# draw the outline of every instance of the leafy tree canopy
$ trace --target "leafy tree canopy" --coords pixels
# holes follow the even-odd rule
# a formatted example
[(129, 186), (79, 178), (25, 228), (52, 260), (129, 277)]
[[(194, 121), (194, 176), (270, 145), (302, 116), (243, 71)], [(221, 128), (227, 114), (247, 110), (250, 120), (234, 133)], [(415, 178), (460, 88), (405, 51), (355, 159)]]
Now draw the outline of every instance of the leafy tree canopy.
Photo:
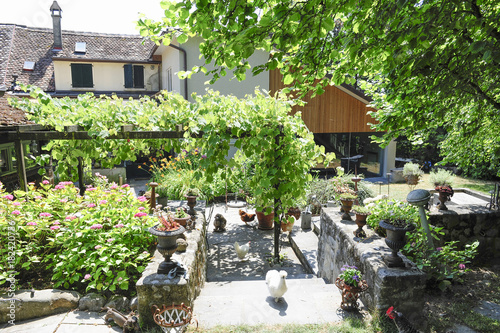
[[(204, 67), (193, 68), (193, 72), (200, 71), (213, 75), (214, 80), (231, 70), (240, 81), (250, 66), (247, 59), (258, 49), (269, 51), (269, 60), (251, 69), (254, 74), (267, 70), (279, 69), (284, 76), (284, 82), (303, 94), (312, 90), (314, 94), (322, 93), (325, 85), (358, 82), (374, 99), (374, 106), (380, 109), (374, 115), (378, 121), (374, 128), (387, 132), (383, 139), (387, 140), (403, 135), (411, 138), (425, 136), (427, 128), (441, 126), (449, 133), (442, 146), (449, 162), (454, 162), (464, 167), (480, 164), (493, 171), (499, 171), (500, 145), (500, 5), (496, 0), (439, 1), (435, 0), (405, 1), (381, 0), (314, 0), (302, 1), (280, 0), (182, 1), (162, 1), (166, 17), (159, 23), (144, 18), (138, 22), (142, 35), (149, 35), (158, 42), (169, 43), (173, 35), (181, 44), (191, 36), (198, 35), (206, 40), (199, 46), (206, 63), (214, 63), (215, 69), (211, 71)], [(161, 32), (170, 27), (168, 34)]]

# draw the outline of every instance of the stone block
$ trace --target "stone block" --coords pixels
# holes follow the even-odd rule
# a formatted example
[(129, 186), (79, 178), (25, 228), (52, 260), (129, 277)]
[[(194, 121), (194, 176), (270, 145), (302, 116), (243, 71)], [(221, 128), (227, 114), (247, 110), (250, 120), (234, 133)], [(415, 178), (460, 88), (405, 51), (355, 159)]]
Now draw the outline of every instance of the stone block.
[(104, 306), (105, 307), (113, 308), (118, 310), (121, 311), (128, 312), (130, 303), (127, 297), (118, 295), (113, 295)]
[(78, 306), (79, 311), (86, 311), (97, 312), (101, 311), (101, 308), (105, 306), (106, 301), (105, 297), (99, 294), (95, 293), (89, 293), (80, 299)]
[(169, 279), (165, 274), (157, 274), (158, 265), (163, 261), (163, 257), (156, 251), (154, 259), (146, 268), (136, 285), (137, 293), (137, 307), (141, 324), (141, 327), (152, 327), (156, 326), (153, 319), (151, 310), (153, 305), (155, 305), (161, 308), (163, 304), (167, 306), (174, 304), (179, 305), (183, 303), (188, 306), (192, 306), (194, 300), (199, 294), (206, 280), (206, 268), (207, 250), (205, 241), (206, 229), (205, 224), (198, 220), (194, 230), (186, 231), (185, 234), (188, 245), (186, 251), (182, 253), (176, 252), (172, 257), (173, 260), (183, 264), (187, 271), (184, 276), (179, 276)]
[(51, 315), (68, 311), (77, 308), (81, 295), (73, 291), (66, 291), (55, 289), (46, 289), (44, 290), (36, 290), (32, 293), (31, 290), (20, 290), (13, 293), (13, 295), (6, 293), (0, 295), (0, 324), (9, 321), (13, 316), (16, 322), (33, 318)]

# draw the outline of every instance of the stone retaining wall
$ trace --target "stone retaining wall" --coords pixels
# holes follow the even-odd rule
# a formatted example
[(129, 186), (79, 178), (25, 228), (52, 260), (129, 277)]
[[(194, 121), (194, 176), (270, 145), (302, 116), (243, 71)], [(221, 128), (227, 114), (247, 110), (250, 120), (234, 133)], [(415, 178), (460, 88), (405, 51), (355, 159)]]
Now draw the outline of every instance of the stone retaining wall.
[(187, 275), (184, 277), (177, 277), (170, 279), (165, 275), (161, 274), (157, 274), (158, 265), (163, 261), (163, 257), (156, 251), (154, 259), (146, 268), (136, 285), (138, 297), (138, 308), (141, 327), (151, 327), (156, 326), (153, 319), (151, 309), (154, 304), (161, 308), (164, 303), (167, 307), (173, 304), (180, 305), (182, 302), (188, 306), (192, 306), (194, 300), (199, 294), (206, 280), (206, 264), (207, 256), (206, 237), (207, 227), (203, 217), (198, 211), (196, 226), (194, 230), (186, 231), (185, 234), (188, 244), (186, 252), (182, 253), (177, 252), (172, 257), (173, 260), (183, 263), (187, 270)]
[(353, 232), (357, 227), (354, 222), (341, 220), (341, 215), (338, 208), (324, 208), (320, 221), (320, 235), (318, 249), (318, 256), (319, 276), (325, 279), (330, 283), (334, 283), (344, 264), (355, 265), (361, 270), (370, 288), (361, 295), (361, 299), (366, 306), (383, 314), (390, 306), (394, 306), (397, 310), (401, 312), (413, 323), (421, 328), (425, 327), (425, 318), (421, 317), (424, 304), (424, 292), (426, 280), (426, 275), (411, 262), (403, 256), (407, 268), (388, 268), (383, 261), (381, 255), (389, 254), (390, 250), (386, 245), (384, 239), (375, 234), (372, 230), (366, 230), (368, 237), (363, 243), (354, 238)]
[(437, 245), (442, 245), (446, 242), (454, 240), (459, 241), (459, 247), (463, 249), (463, 246), (476, 240), (480, 241), (479, 250), (480, 255), (484, 255), (498, 257), (500, 254), (500, 211), (496, 210), (489, 210), (483, 206), (479, 205), (448, 205), (449, 210), (443, 211), (432, 209), (429, 218), (429, 223), (435, 226), (443, 228), (444, 235), (441, 238), (441, 242)]

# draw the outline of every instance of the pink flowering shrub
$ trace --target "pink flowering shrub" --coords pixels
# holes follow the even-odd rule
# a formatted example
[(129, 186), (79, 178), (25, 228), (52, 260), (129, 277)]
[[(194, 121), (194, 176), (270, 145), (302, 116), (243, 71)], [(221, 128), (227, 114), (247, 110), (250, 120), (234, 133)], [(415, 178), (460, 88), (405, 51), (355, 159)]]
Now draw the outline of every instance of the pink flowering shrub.
[[(83, 293), (91, 290), (98, 291), (108, 290), (112, 292), (126, 294), (135, 289), (135, 284), (151, 258), (155, 238), (147, 230), (156, 223), (156, 219), (139, 209), (144, 206), (131, 191), (124, 191), (128, 186), (120, 187), (115, 184), (107, 184), (101, 179), (99, 185), (88, 187), (84, 197), (79, 195), (79, 189), (70, 182), (61, 182), (55, 185), (43, 182), (36, 187), (33, 183), (28, 186), (28, 192), (16, 191), (12, 194), (4, 192), (3, 187), (0, 182), (0, 244), (8, 244), (9, 227), (17, 231), (15, 239), (16, 255), (14, 269), (18, 286), (25, 286), (32, 281), (34, 275), (46, 278), (45, 283), (52, 283), (52, 287), (76, 290)], [(7, 246), (0, 246), (0, 287), (6, 283), (10, 273)], [(2, 213), (9, 218), (1, 219)], [(28, 198), (24, 203), (22, 198)]]

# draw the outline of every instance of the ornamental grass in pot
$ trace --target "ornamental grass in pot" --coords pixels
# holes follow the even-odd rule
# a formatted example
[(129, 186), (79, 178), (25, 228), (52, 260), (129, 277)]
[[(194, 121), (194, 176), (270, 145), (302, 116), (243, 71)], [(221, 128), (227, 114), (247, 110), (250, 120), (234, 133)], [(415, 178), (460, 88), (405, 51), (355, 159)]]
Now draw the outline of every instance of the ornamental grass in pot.
[(423, 174), (423, 172), (418, 164), (410, 162), (404, 165), (403, 170), (403, 175), (408, 185), (413, 186), (417, 185), (419, 181)]
[(454, 193), (452, 186), (454, 178), (454, 175), (450, 171), (442, 169), (438, 169), (437, 171), (430, 173), (430, 180), (434, 185), (436, 190), (439, 194), (438, 198), (439, 198), (440, 203), (438, 206), (438, 210), (448, 210), (445, 204), (445, 202), (450, 200)]

